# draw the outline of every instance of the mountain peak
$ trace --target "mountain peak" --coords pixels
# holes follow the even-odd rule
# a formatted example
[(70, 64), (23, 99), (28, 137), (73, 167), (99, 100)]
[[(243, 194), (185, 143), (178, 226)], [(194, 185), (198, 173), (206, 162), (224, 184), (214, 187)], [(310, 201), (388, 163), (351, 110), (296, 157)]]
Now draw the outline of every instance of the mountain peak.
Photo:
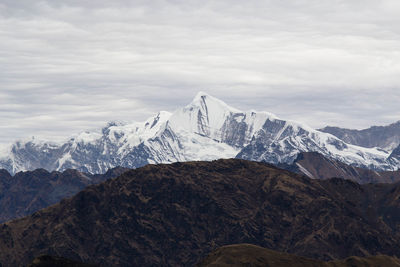
[(200, 99), (206, 97), (213, 97), (207, 93), (203, 91), (199, 91), (195, 96), (193, 101), (198, 100), (196, 99)]
[(219, 107), (219, 109), (221, 109), (229, 111), (234, 113), (238, 113), (243, 112), (239, 110), (230, 106), (221, 100), (206, 93), (202, 91), (201, 91), (196, 94), (196, 95), (192, 101), (187, 107), (189, 108), (193, 107), (197, 107), (204, 108), (212, 106), (215, 107)]
[[(268, 112), (241, 111), (200, 90), (190, 104), (171, 112), (159, 112), (145, 121), (124, 123), (111, 122), (104, 128), (78, 134), (63, 143), (40, 142), (36, 139), (18, 142), (9, 147), (0, 145), (0, 167), (14, 173), (20, 170), (39, 168), (62, 170), (73, 168), (87, 172), (102, 173), (108, 168), (120, 165), (134, 168), (150, 163), (162, 163), (191, 160), (210, 160), (219, 158), (242, 157), (253, 160), (267, 161), (273, 163), (291, 163), (299, 152), (316, 151), (328, 157), (353, 165), (381, 170), (392, 170), (400, 167), (400, 156), (388, 159), (390, 153), (376, 149), (348, 145), (339, 138), (329, 134), (320, 132), (303, 124), (288, 120), (283, 120)], [(399, 139), (395, 139), (393, 143), (397, 145)]]

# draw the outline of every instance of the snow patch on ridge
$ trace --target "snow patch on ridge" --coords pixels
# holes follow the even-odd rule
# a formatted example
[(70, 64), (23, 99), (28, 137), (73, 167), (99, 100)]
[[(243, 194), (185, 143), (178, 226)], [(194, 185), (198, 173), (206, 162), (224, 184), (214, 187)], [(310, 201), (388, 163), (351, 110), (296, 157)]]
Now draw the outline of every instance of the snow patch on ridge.
[(98, 132), (88, 132), (86, 131), (79, 134), (79, 135), (73, 138), (76, 143), (90, 144), (95, 142), (96, 141), (100, 138), (101, 138), (102, 134)]
[(299, 167), (300, 171), (308, 177), (314, 179), (316, 178), (305, 168), (300, 164), (298, 163), (295, 164)]

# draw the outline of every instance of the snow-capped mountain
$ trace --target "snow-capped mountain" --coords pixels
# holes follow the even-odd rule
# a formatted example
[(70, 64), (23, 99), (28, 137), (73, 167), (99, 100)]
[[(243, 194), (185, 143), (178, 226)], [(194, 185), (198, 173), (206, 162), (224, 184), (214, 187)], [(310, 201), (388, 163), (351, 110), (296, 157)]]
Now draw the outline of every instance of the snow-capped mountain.
[(166, 163), (179, 161), (208, 160), (237, 157), (251, 160), (287, 163), (293, 162), (299, 152), (317, 151), (327, 157), (333, 158), (352, 165), (380, 170), (388, 170), (397, 169), (400, 164), (397, 159), (388, 159), (390, 153), (381, 149), (373, 148), (365, 148), (348, 144), (333, 135), (321, 132), (299, 123), (282, 120), (270, 113), (251, 111), (244, 112), (231, 107), (219, 100), (207, 94), (200, 92), (190, 104), (171, 113), (163, 111), (143, 122), (137, 123), (110, 123), (99, 132), (85, 132), (78, 135), (61, 144), (54, 144), (43, 141), (32, 140), (25, 142), (17, 142), (7, 148), (0, 148), (0, 168), (4, 168), (13, 173), (23, 170), (30, 170), (38, 168), (61, 171), (70, 168), (93, 173), (104, 173), (107, 169), (117, 166), (133, 168), (139, 167), (149, 163)]
[(379, 147), (385, 150), (390, 151), (394, 149), (400, 145), (400, 121), (384, 126), (373, 126), (369, 128), (361, 130), (349, 129), (328, 126), (319, 130), (321, 131), (332, 134), (339, 138), (347, 143), (352, 144), (359, 146), (372, 148), (373, 147)]
[(348, 144), (333, 135), (315, 130), (309, 127), (293, 122), (276, 119), (267, 119), (261, 130), (258, 131), (249, 145), (244, 148), (237, 156), (239, 158), (257, 161), (264, 161), (272, 163), (292, 163), (300, 152), (318, 152), (326, 157), (335, 159), (347, 164), (362, 167), (378, 170), (392, 170), (396, 167), (391, 164), (388, 159), (390, 155), (388, 152), (378, 148), (366, 148)]

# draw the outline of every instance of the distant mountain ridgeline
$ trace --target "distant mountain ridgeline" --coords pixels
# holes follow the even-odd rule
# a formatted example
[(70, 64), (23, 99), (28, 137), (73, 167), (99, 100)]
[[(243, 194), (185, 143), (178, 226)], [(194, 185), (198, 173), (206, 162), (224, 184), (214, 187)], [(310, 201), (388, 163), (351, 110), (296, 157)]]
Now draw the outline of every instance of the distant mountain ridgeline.
[(23, 170), (33, 170), (39, 168), (61, 171), (71, 168), (90, 173), (102, 173), (119, 165), (128, 168), (136, 168), (151, 163), (165, 163), (201, 160), (213, 160), (221, 158), (239, 158), (255, 161), (264, 161), (275, 164), (291, 164), (301, 152), (318, 152), (327, 158), (336, 160), (352, 166), (382, 171), (397, 170), (400, 165), (400, 149), (392, 150), (399, 145), (400, 130), (397, 124), (359, 132), (337, 128), (313, 129), (304, 124), (281, 119), (268, 112), (240, 111), (205, 93), (199, 93), (190, 104), (173, 112), (160, 112), (146, 121), (138, 123), (110, 123), (100, 131), (82, 133), (63, 143), (55, 144), (44, 141), (32, 140), (13, 144), (0, 155), (0, 168), (6, 168), (11, 174)]
[(400, 121), (391, 124), (386, 126), (374, 126), (366, 129), (360, 130), (348, 129), (337, 127), (328, 126), (318, 130), (324, 132), (329, 133), (337, 137), (347, 143), (359, 146), (371, 148), (378, 147), (388, 151), (391, 151), (398, 147), (400, 143)]
[(400, 184), (361, 184), (337, 178), (324, 180), (312, 179), (263, 163), (232, 159), (209, 162), (192, 162), (161, 165), (150, 165), (125, 172), (118, 177), (87, 188), (73, 197), (23, 218), (0, 225), (0, 263), (4, 266), (23, 266), (39, 255), (51, 255), (106, 266), (194, 265), (203, 259), (212, 251), (224, 245), (246, 243), (319, 260), (330, 260), (343, 259), (350, 256), (367, 256), (381, 254), (400, 257), (398, 242), (400, 238)]

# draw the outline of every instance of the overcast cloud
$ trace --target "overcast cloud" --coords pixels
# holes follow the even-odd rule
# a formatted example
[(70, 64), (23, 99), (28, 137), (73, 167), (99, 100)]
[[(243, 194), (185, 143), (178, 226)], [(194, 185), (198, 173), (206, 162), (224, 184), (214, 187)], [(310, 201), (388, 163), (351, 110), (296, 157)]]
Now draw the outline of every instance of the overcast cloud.
[(171, 111), (190, 102), (199, 90), (205, 91), (240, 109), (266, 110), (286, 119), (298, 120), (314, 127), (322, 127), (328, 124), (354, 128), (382, 125), (400, 120), (400, 1), (396, 0), (297, 0), (255, 1), (251, 0), (195, 1), (162, 0), (130, 1), (119, 0), (107, 1), (54, 0), (42, 1), (20, 0), (0, 0), (0, 143), (33, 136), (58, 140), (78, 132), (103, 126), (110, 120), (143, 120), (159, 110)]

